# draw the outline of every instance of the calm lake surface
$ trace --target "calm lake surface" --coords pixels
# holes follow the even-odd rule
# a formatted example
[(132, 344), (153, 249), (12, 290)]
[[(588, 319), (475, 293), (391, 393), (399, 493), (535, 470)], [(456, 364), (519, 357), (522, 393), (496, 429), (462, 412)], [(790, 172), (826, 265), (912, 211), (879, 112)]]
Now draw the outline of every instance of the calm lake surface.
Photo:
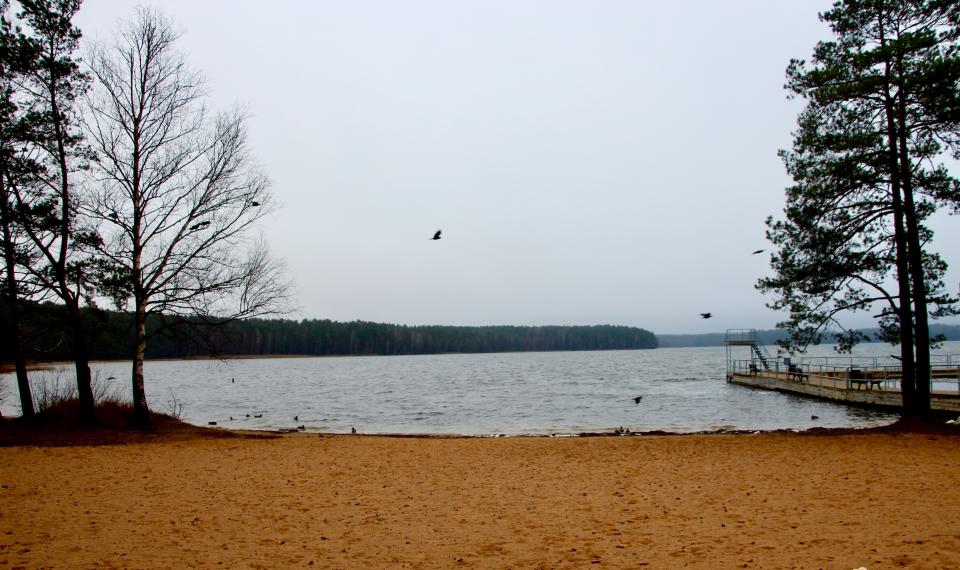
[[(145, 366), (148, 402), (153, 410), (170, 413), (179, 403), (183, 420), (203, 426), (214, 420), (222, 427), (248, 429), (272, 429), (305, 426), (308, 431), (378, 433), (427, 434), (572, 434), (584, 431), (608, 431), (621, 426), (636, 431), (692, 432), (723, 429), (755, 430), (877, 426), (894, 421), (893, 415), (732, 385), (725, 382), (726, 348), (720, 347), (620, 351), (513, 353), (364, 357), (293, 358), (216, 361), (148, 361)], [(129, 399), (130, 362), (94, 363), (97, 386)], [(72, 368), (34, 374), (33, 382), (73, 383)], [(17, 414), (15, 378), (8, 374), (1, 378), (7, 388), (3, 414)], [(856, 355), (885, 356), (895, 351), (888, 345), (870, 344), (859, 346)], [(939, 353), (960, 355), (960, 342), (946, 342)], [(834, 355), (829, 347), (817, 347), (811, 354)], [(644, 397), (637, 405), (634, 396)]]

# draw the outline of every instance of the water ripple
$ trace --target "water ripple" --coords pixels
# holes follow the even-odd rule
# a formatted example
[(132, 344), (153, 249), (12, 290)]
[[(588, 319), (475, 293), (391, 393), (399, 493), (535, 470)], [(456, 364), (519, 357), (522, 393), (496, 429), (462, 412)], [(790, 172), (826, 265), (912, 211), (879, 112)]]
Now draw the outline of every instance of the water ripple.
[[(380, 433), (516, 434), (603, 431), (622, 426), (633, 431), (665, 430), (687, 432), (721, 429), (802, 429), (812, 427), (862, 427), (890, 422), (894, 416), (727, 384), (724, 379), (725, 349), (721, 347), (625, 351), (434, 355), (423, 356), (251, 359), (224, 361), (148, 361), (145, 368), (148, 401), (154, 410), (169, 412), (174, 400), (183, 405), (183, 419), (201, 426), (215, 420), (220, 426), (251, 429), (272, 429), (305, 426), (308, 431)], [(95, 376), (125, 378), (129, 373), (129, 362), (95, 363)], [(130, 394), (126, 382), (112, 380), (121, 396)], [(3, 413), (10, 414), (15, 395), (5, 400)], [(952, 342), (945, 349), (960, 354), (960, 342)], [(16, 386), (8, 375), (3, 379), (10, 387)], [(874, 350), (890, 352), (884, 344)], [(638, 405), (633, 397), (644, 396)]]

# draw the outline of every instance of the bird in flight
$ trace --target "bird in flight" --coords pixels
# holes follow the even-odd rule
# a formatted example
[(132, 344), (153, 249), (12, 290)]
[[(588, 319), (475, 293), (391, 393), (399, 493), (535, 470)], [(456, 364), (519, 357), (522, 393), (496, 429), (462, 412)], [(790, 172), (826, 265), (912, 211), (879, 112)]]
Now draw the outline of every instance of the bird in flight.
[(708, 312), (706, 313), (700, 313), (700, 316), (704, 319), (708, 319), (712, 317), (712, 313)]
[(636, 404), (639, 404), (643, 397), (644, 396), (637, 396), (633, 398)]
[(441, 238), (441, 234), (442, 230), (437, 230), (433, 237), (429, 239), (434, 240), (440, 240)]
[(753, 252), (751, 253), (754, 255), (762, 253), (766, 250), (763, 249), (760, 249)]

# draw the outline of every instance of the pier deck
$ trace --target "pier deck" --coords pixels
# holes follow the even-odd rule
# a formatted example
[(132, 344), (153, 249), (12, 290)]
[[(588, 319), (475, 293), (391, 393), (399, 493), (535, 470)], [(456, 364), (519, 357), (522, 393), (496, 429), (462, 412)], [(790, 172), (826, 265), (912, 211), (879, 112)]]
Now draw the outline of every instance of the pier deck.
[[(887, 357), (846, 356), (842, 357), (804, 357), (794, 359), (772, 354), (758, 340), (756, 331), (752, 329), (729, 329), (726, 333), (727, 369), (726, 374), (728, 382), (750, 387), (789, 393), (854, 405), (895, 410), (902, 408), (902, 395), (900, 389), (901, 367), (895, 356)], [(943, 354), (934, 356), (930, 374), (931, 406), (934, 410), (960, 414), (960, 355)], [(736, 351), (749, 358), (736, 358)]]
[[(759, 369), (752, 372), (749, 367), (744, 371), (727, 370), (727, 382), (756, 388), (784, 392), (866, 407), (897, 409), (903, 405), (899, 384), (900, 376), (887, 369), (872, 370), (863, 369), (848, 371), (805, 371), (802, 367), (795, 370), (769, 370)], [(936, 388), (931, 392), (931, 407), (936, 410), (960, 413), (960, 370), (956, 368), (942, 368), (932, 370)], [(953, 389), (946, 388), (953, 383)]]

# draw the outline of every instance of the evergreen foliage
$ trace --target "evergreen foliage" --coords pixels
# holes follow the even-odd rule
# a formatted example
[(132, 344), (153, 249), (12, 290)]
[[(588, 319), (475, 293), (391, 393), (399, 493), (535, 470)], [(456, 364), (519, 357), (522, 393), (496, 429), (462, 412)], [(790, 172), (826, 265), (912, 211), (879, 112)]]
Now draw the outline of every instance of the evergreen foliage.
[(792, 149), (780, 153), (795, 184), (788, 189), (784, 220), (768, 219), (768, 237), (778, 249), (771, 259), (775, 275), (758, 281), (759, 289), (777, 294), (770, 307), (790, 313), (779, 326), (791, 330), (783, 344), (792, 349), (821, 342), (826, 334), (834, 335), (843, 351), (867, 337), (843, 324), (843, 316), (855, 311), (872, 311), (886, 340), (902, 345), (904, 411), (913, 416), (929, 412), (929, 349), (938, 339), (929, 335), (929, 318), (955, 314), (956, 298), (944, 291), (943, 278), (947, 265), (931, 248), (932, 231), (923, 224), (939, 207), (957, 205), (960, 185), (942, 164), (946, 152), (960, 153), (958, 142), (960, 110), (960, 4), (938, 0), (840, 0), (820, 18), (829, 23), (836, 39), (817, 43), (811, 63), (795, 59), (787, 69), (789, 91), (808, 102), (798, 121)]
[[(80, 196), (77, 181), (87, 156), (80, 125), (79, 102), (87, 91), (89, 80), (81, 70), (78, 55), (80, 32), (71, 22), (80, 5), (80, 0), (19, 0), (16, 20), (24, 26), (22, 30), (4, 25), (4, 59), (17, 53), (18, 65), (3, 66), (14, 73), (4, 96), (6, 103), (13, 101), (16, 106), (4, 105), (4, 125), (16, 133), (9, 139), (4, 132), (4, 179), (3, 200), (5, 241), (15, 234), (13, 248), (5, 242), (6, 283), (10, 296), (17, 295), (35, 299), (56, 298), (67, 310), (54, 313), (60, 318), (48, 324), (63, 331), (75, 365), (80, 412), (85, 421), (95, 422), (94, 404), (88, 360), (91, 337), (83, 308), (94, 305), (94, 260), (85, 249), (99, 240), (95, 230), (76, 214)], [(2, 4), (5, 20), (10, 5)], [(13, 301), (7, 306), (16, 312), (17, 303)]]
[[(386, 355), (536, 351), (650, 349), (658, 347), (657, 337), (651, 332), (640, 328), (608, 325), (586, 326), (408, 326), (361, 321), (341, 322), (327, 320), (247, 319), (220, 326), (209, 326), (196, 319), (189, 319), (155, 337), (147, 348), (147, 358), (174, 358), (220, 356), (265, 356), (304, 355), (311, 356)], [(131, 359), (134, 316), (125, 312), (99, 311), (97, 318), (98, 343), (93, 349), (93, 357), (99, 359)], [(33, 360), (59, 360), (69, 357), (58, 332), (37, 321), (26, 327)], [(0, 341), (0, 360), (12, 359), (11, 344), (4, 329)], [(162, 316), (153, 315), (148, 321), (148, 328), (163, 328)], [(62, 307), (48, 304), (35, 310), (61, 311)]]

